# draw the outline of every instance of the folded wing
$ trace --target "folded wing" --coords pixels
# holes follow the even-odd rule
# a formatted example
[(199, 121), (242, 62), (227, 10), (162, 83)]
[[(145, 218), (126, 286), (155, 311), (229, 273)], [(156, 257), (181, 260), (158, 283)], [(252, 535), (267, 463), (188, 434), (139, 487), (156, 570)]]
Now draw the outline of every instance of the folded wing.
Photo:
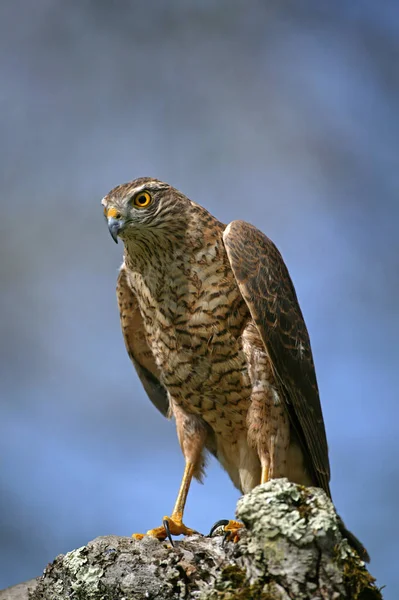
[(233, 221), (224, 231), (224, 241), (229, 260), (240, 290), (256, 324), (272, 364), (279, 391), (286, 404), (291, 424), (295, 430), (304, 452), (317, 485), (321, 487), (330, 495), (329, 481), (330, 473), (327, 442), (309, 336), (289, 273), (279, 252), (271, 240), (253, 226), (242, 221)]

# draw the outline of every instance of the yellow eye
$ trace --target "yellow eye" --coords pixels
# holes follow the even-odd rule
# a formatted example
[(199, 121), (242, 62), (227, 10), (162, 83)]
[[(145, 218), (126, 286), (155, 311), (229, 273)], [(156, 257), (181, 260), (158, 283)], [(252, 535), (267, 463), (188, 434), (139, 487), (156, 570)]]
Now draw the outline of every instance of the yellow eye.
[(134, 198), (133, 202), (135, 207), (142, 208), (146, 207), (151, 203), (152, 199), (151, 194), (147, 191), (142, 191), (137, 194)]

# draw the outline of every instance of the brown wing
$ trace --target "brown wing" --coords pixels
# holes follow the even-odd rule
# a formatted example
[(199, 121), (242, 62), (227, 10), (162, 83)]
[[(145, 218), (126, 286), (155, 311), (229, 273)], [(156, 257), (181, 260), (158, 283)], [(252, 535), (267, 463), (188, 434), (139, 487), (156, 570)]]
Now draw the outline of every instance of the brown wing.
[(127, 351), (130, 357), (147, 394), (152, 402), (160, 411), (164, 416), (168, 416), (169, 403), (166, 391), (160, 382), (158, 370), (152, 353), (147, 343), (145, 335), (143, 323), (137, 300), (135, 296), (128, 285), (125, 265), (123, 264), (120, 270), (117, 282), (117, 297), (120, 314), (121, 326)]
[(242, 221), (234, 221), (224, 231), (224, 242), (232, 269), (240, 290), (247, 304), (260, 333), (271, 361), (281, 394), (285, 400), (291, 422), (308, 457), (316, 483), (330, 495), (329, 483), (330, 473), (327, 442), (309, 337), (293, 284), (281, 255), (271, 240), (253, 226)]

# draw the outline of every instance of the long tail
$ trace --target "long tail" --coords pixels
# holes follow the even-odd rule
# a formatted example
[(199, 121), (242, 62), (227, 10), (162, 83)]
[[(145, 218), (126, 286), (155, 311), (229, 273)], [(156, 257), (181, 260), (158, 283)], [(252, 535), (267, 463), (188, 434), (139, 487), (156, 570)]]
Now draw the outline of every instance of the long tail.
[(352, 533), (346, 528), (344, 522), (338, 514), (338, 522), (340, 531), (343, 537), (345, 537), (350, 545), (359, 555), (362, 560), (368, 563), (370, 560), (369, 554), (363, 545), (353, 533)]

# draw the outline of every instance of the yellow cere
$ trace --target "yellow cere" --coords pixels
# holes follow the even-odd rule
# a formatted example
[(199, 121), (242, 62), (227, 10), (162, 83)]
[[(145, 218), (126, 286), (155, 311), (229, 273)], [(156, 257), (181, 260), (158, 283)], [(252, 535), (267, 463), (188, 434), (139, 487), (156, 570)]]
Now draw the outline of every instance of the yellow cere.
[(105, 207), (104, 212), (107, 218), (117, 217), (121, 215), (120, 214), (119, 211), (115, 208), (112, 207), (108, 209), (106, 208)]

